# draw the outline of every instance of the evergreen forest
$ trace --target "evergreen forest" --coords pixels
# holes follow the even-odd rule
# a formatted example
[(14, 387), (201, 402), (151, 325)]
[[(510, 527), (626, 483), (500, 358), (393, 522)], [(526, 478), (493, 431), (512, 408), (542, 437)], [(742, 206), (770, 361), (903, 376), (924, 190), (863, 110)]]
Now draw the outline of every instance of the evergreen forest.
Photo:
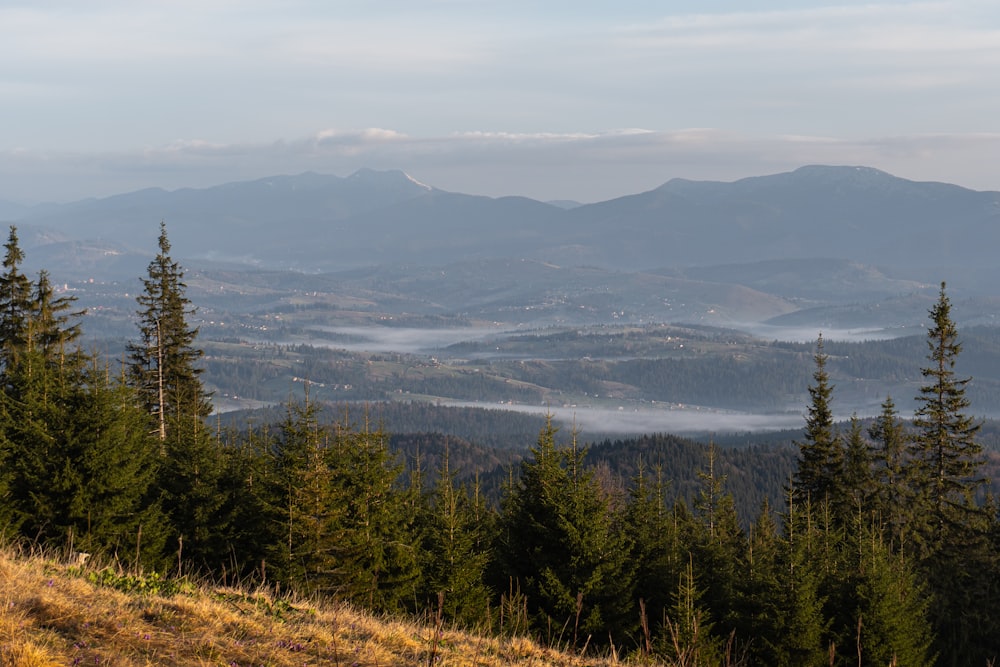
[[(506, 473), (487, 480), (460, 445), (423, 458), (419, 441), (392, 439), (369, 414), (334, 414), (309, 396), (287, 403), (275, 418), (243, 424), (214, 421), (183, 271), (175, 259), (163, 225), (136, 304), (136, 334), (119, 361), (84, 351), (74, 299), (56, 294), (45, 271), (26, 277), (16, 228), (10, 228), (0, 278), (0, 528), (3, 540), (106, 556), (126, 567), (173, 576), (195, 574), (220, 581), (247, 582), (342, 600), (374, 611), (415, 616), (430, 612), (456, 627), (531, 637), (550, 645), (678, 665), (988, 665), (1000, 657), (1000, 519), (984, 473), (985, 456), (963, 378), (954, 369), (962, 348), (944, 283), (930, 311), (916, 418), (904, 422), (888, 395), (877, 420), (837, 425), (832, 417), (836, 397), (822, 337), (815, 343), (804, 431), (796, 441), (794, 460), (767, 449), (743, 453), (768, 462), (778, 496), (748, 493), (741, 470), (714, 445), (697, 446), (664, 436), (590, 446), (542, 418), (529, 450), (518, 459), (493, 458)], [(632, 460), (615, 469), (606, 456), (613, 445)], [(669, 383), (670, 375), (652, 366), (648, 383)], [(692, 468), (683, 489), (675, 485), (678, 464)]]

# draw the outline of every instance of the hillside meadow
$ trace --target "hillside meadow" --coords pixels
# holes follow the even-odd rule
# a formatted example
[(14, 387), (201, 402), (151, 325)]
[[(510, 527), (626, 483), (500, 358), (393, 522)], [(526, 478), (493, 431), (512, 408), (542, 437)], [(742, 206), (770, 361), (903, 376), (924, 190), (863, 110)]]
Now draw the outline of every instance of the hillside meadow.
[(193, 666), (223, 665), (231, 667), (333, 665), (348, 667), (410, 665), (471, 666), (529, 666), (598, 667), (622, 664), (611, 650), (604, 658), (561, 652), (520, 636), (506, 636), (499, 627), (489, 636), (446, 627), (430, 611), (424, 622), (371, 614), (334, 601), (309, 600), (270, 589), (214, 585), (127, 571), (118, 565), (91, 563), (80, 565), (55, 553), (32, 554), (8, 547), (0, 550), (0, 665), (23, 667), (41, 667), (75, 665), (110, 665), (121, 667), (156, 665)]

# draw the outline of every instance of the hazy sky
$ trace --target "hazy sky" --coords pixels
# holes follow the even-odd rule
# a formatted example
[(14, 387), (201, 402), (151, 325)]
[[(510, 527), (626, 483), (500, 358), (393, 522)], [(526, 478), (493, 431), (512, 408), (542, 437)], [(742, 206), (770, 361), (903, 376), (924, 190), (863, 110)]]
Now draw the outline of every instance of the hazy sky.
[(360, 167), (402, 168), (419, 180), (444, 189), (491, 195), (521, 194), (537, 198), (593, 201), (650, 189), (674, 177), (727, 180), (819, 163), (868, 165), (916, 180), (943, 180), (979, 189), (1000, 189), (1000, 4), (993, 0), (938, 2), (687, 1), (489, 0), (186, 0), (154, 1), (4, 0), (0, 6), (0, 198), (22, 202), (100, 196), (156, 185), (171, 189), (310, 170), (345, 176)]

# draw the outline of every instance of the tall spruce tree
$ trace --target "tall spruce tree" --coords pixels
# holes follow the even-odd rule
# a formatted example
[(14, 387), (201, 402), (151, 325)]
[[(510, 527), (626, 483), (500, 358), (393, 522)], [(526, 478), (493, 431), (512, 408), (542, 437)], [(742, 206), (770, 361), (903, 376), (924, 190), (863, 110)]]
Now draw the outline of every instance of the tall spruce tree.
[(976, 495), (988, 482), (980, 473), (984, 462), (981, 444), (975, 439), (982, 425), (967, 414), (970, 403), (964, 391), (971, 378), (958, 378), (955, 372), (956, 360), (962, 348), (956, 326), (951, 317), (951, 306), (942, 281), (938, 300), (929, 312), (932, 325), (928, 331), (928, 365), (921, 370), (925, 382), (917, 399), (919, 404), (913, 422), (916, 434), (912, 447), (912, 482), (916, 488), (916, 500), (923, 520), (916, 523), (918, 546), (922, 556), (932, 554), (948, 544), (968, 538), (968, 530), (983, 512), (976, 504)]
[(790, 493), (784, 528), (785, 535), (778, 553), (778, 569), (779, 587), (776, 592), (778, 602), (777, 645), (768, 647), (776, 652), (776, 665), (788, 666), (825, 664), (829, 643), (830, 620), (825, 613), (827, 599), (822, 593), (828, 558), (824, 551), (824, 537), (819, 530), (809, 502), (796, 506), (794, 494)]
[(218, 434), (220, 450), (224, 460), (219, 485), (220, 495), (223, 499), (219, 512), (221, 521), (217, 529), (232, 556), (229, 562), (222, 564), (218, 573), (224, 582), (231, 577), (246, 582), (268, 578), (271, 557), (280, 541), (282, 512), (275, 514), (276, 498), (275, 490), (287, 488), (275, 482), (276, 473), (275, 458), (280, 451), (277, 440), (268, 425), (247, 424), (243, 430), (227, 429)]
[(874, 444), (871, 455), (872, 461), (873, 493), (872, 504), (875, 522), (885, 533), (890, 553), (898, 553), (905, 548), (912, 509), (912, 492), (909, 482), (908, 450), (911, 437), (899, 417), (892, 397), (887, 397), (882, 404), (882, 411), (869, 428), (869, 436)]
[(17, 244), (16, 230), (12, 227), (8, 243), (3, 284), (6, 296), (0, 326), (8, 337), (3, 342), (2, 419), (0, 423), (6, 458), (5, 476), (13, 522), (36, 539), (62, 539), (73, 532), (73, 514), (79, 509), (82, 487), (87, 483), (80, 468), (80, 453), (68, 433), (74, 424), (76, 399), (84, 390), (83, 356), (77, 349), (67, 350), (79, 333), (78, 325), (73, 320), (82, 313), (63, 314), (73, 300), (56, 296), (45, 271), (41, 272), (37, 284), (30, 283), (19, 270), (24, 256)]
[(933, 593), (932, 618), (937, 640), (936, 647), (944, 664), (982, 664), (996, 657), (996, 603), (984, 594), (989, 588), (982, 583), (996, 566), (988, 537), (994, 518), (978, 501), (977, 496), (988, 483), (981, 471), (984, 462), (981, 444), (976, 439), (981, 424), (967, 414), (969, 403), (965, 393), (969, 378), (958, 378), (954, 370), (961, 349), (956, 326), (951, 317), (951, 305), (942, 282), (938, 300), (929, 312), (932, 325), (928, 331), (928, 365), (921, 370), (926, 383), (921, 388), (914, 420), (915, 436), (912, 445), (910, 481), (914, 488), (914, 545), (921, 569)]
[(42, 541), (62, 541), (69, 533), (70, 515), (83, 482), (81, 471), (72, 464), (77, 456), (63, 436), (70, 420), (69, 405), (78, 385), (77, 379), (67, 373), (59, 374), (49, 366), (40, 351), (32, 347), (30, 337), (25, 347), (17, 352), (6, 372), (6, 386), (2, 395), (3, 437), (8, 444), (11, 503), (15, 511), (16, 522), (29, 537)]
[(272, 495), (274, 525), (277, 529), (273, 543), (275, 552), (271, 562), (273, 570), (286, 582), (305, 592), (333, 594), (337, 588), (335, 546), (340, 537), (344, 499), (337, 494), (329, 461), (329, 431), (319, 424), (317, 404), (310, 401), (307, 393), (304, 402), (288, 406), (286, 416), (282, 423), (276, 455), (276, 470), (270, 481), (276, 487)]
[[(22, 270), (21, 265), (24, 260), (24, 254), (19, 244), (16, 227), (11, 225), (3, 262), (3, 272), (0, 276), (0, 387), (5, 397), (10, 395), (12, 387), (12, 366), (27, 344), (27, 320), (31, 305), (31, 283)], [(3, 428), (0, 432), (0, 536), (17, 534), (22, 514), (17, 511), (12, 488), (15, 484), (12, 467), (17, 453), (18, 443), (10, 438), (9, 427), (14, 425), (13, 417), (8, 413), (3, 415)]]
[(799, 456), (794, 488), (795, 499), (801, 504), (807, 500), (815, 509), (824, 505), (835, 507), (842, 505), (843, 495), (842, 477), (844, 462), (843, 442), (836, 432), (830, 403), (833, 389), (826, 368), (827, 356), (823, 348), (823, 338), (819, 336), (814, 357), (815, 369), (813, 376), (813, 384), (809, 387), (810, 401), (803, 440), (797, 443), (799, 447)]
[(727, 475), (720, 473), (715, 442), (709, 444), (707, 452), (708, 459), (706, 468), (698, 473), (700, 487), (695, 504), (698, 520), (692, 544), (694, 572), (702, 588), (702, 602), (711, 610), (715, 631), (726, 637), (734, 630), (737, 624), (735, 619), (740, 562), (745, 550), (745, 537), (740, 526), (733, 497), (725, 489)]
[(846, 442), (843, 484), (845, 490), (838, 518), (841, 524), (849, 526), (860, 512), (867, 516), (873, 510), (875, 487), (872, 466), (871, 449), (866, 439), (861, 421), (854, 413), (851, 418)]
[(654, 636), (659, 636), (661, 624), (669, 608), (685, 563), (686, 545), (682, 543), (675, 515), (666, 501), (666, 491), (660, 468), (651, 475), (639, 460), (638, 471), (631, 484), (624, 518), (626, 531), (630, 538), (628, 559), (634, 566), (633, 608), (639, 611), (643, 635), (642, 650), (648, 653), (653, 650)]
[(85, 314), (84, 310), (72, 311), (76, 296), (57, 296), (51, 282), (47, 271), (41, 270), (33, 290), (32, 317), (30, 335), (44, 357), (54, 363), (64, 365), (82, 359), (83, 355), (79, 350), (72, 347), (81, 334), (79, 318)]
[(171, 428), (176, 428), (180, 421), (207, 417), (211, 410), (209, 397), (200, 380), (201, 369), (196, 365), (203, 352), (194, 345), (198, 330), (189, 326), (188, 318), (195, 313), (186, 294), (182, 267), (170, 257), (171, 246), (167, 236), (165, 223), (161, 222), (157, 256), (149, 264), (147, 277), (143, 278), (143, 291), (138, 296), (139, 340), (129, 344), (130, 360), (130, 378), (154, 424), (154, 431), (161, 441), (165, 441)]
[(713, 665), (722, 663), (723, 647), (723, 640), (713, 634), (713, 623), (709, 612), (703, 600), (704, 590), (699, 588), (694, 570), (693, 559), (689, 558), (686, 568), (679, 579), (672, 606), (668, 611), (664, 620), (664, 633), (658, 642), (661, 646), (659, 651), (671, 664), (686, 665)]
[(194, 311), (188, 299), (181, 266), (172, 259), (165, 224), (161, 222), (157, 256), (149, 264), (142, 291), (137, 297), (139, 340), (130, 344), (129, 378), (149, 419), (150, 432), (160, 441), (162, 461), (159, 485), (165, 511), (172, 525), (174, 535), (168, 547), (198, 566), (213, 569), (229, 556), (217, 530), (222, 518), (219, 514), (224, 498), (217, 487), (223, 471), (218, 446), (204, 421), (211, 411), (211, 404), (200, 377), (202, 370), (197, 363), (203, 352), (194, 345), (198, 330), (187, 323)]
[(784, 543), (766, 499), (758, 516), (750, 530), (746, 545), (746, 554), (741, 561), (741, 576), (738, 580), (736, 626), (737, 637), (751, 664), (758, 665), (778, 665), (783, 639), (782, 628), (785, 613), (783, 605), (785, 595), (783, 575), (785, 571), (781, 561)]
[(854, 648), (859, 665), (912, 665), (916, 667), (933, 665), (935, 661), (931, 648), (933, 637), (929, 616), (930, 599), (911, 562), (900, 553), (894, 553), (878, 532), (859, 516), (844, 545), (854, 561), (852, 569), (842, 575), (840, 584), (848, 595), (842, 601), (843, 610), (850, 621), (845, 628), (842, 622), (840, 629), (842, 651), (847, 654)]
[(449, 452), (446, 447), (430, 504), (426, 511), (423, 545), (426, 561), (424, 567), (424, 597), (433, 604), (434, 597), (440, 596), (441, 611), (447, 620), (467, 625), (478, 625), (487, 619), (490, 597), (484, 578), (490, 554), (487, 548), (489, 532), (493, 523), (464, 486), (458, 486), (455, 480), (456, 472), (450, 468)]
[(167, 535), (167, 527), (158, 501), (152, 494), (160, 466), (157, 444), (148, 434), (145, 416), (137, 405), (134, 391), (126, 385), (122, 377), (112, 377), (96, 358), (91, 358), (81, 382), (72, 393), (62, 437), (72, 457), (70, 466), (79, 472), (80, 487), (73, 490), (76, 496), (69, 517), (77, 549), (115, 554), (121, 559), (155, 567), (162, 563), (161, 556)]
[(388, 446), (388, 436), (380, 429), (371, 428), (367, 423), (360, 429), (351, 428), (347, 423), (336, 425), (329, 451), (334, 486), (342, 503), (342, 518), (334, 554), (338, 567), (335, 579), (341, 597), (371, 609), (394, 612), (413, 609), (421, 578), (419, 538), (415, 529), (416, 517), (412, 488), (400, 488), (399, 481), (403, 469)]
[(523, 462), (520, 482), (504, 499), (499, 537), (498, 556), (506, 573), (527, 597), (537, 632), (552, 627), (567, 627), (567, 639), (583, 642), (593, 633), (593, 642), (601, 643), (613, 636), (621, 637), (633, 620), (627, 618), (631, 611), (632, 569), (626, 561), (628, 541), (607, 497), (591, 472), (582, 467), (584, 452), (574, 447), (556, 447), (555, 430), (549, 419), (532, 451), (532, 458)]
[(28, 345), (29, 321), (32, 308), (32, 283), (23, 272), (21, 265), (24, 260), (24, 253), (20, 246), (16, 227), (11, 225), (3, 261), (3, 272), (0, 276), (0, 372), (6, 373), (18, 355), (24, 351)]

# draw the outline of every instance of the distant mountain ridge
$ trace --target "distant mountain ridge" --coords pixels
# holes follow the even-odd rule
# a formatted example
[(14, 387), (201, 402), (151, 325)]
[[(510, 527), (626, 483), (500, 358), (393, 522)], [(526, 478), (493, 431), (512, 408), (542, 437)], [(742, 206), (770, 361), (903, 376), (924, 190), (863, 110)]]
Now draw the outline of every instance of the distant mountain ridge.
[[(148, 189), (101, 199), (89, 199), (64, 205), (4, 210), (19, 226), (32, 228), (23, 238), (45, 236), (65, 244), (88, 242), (89, 248), (104, 248), (109, 258), (152, 253), (160, 220), (166, 221), (176, 255), (263, 267), (315, 271), (332, 271), (367, 266), (432, 266), (454, 262), (502, 258), (529, 258), (569, 266), (595, 266), (618, 270), (711, 266), (821, 257), (846, 260), (895, 269), (933, 271), (993, 269), (1000, 236), (1000, 193), (975, 191), (943, 183), (909, 181), (866, 167), (808, 166), (786, 173), (747, 178), (729, 183), (675, 179), (647, 192), (571, 208), (520, 197), (491, 198), (444, 191), (418, 182), (403, 172), (363, 170), (345, 178), (312, 173), (278, 176), (199, 189)], [(47, 257), (57, 259), (58, 249), (49, 247)]]

